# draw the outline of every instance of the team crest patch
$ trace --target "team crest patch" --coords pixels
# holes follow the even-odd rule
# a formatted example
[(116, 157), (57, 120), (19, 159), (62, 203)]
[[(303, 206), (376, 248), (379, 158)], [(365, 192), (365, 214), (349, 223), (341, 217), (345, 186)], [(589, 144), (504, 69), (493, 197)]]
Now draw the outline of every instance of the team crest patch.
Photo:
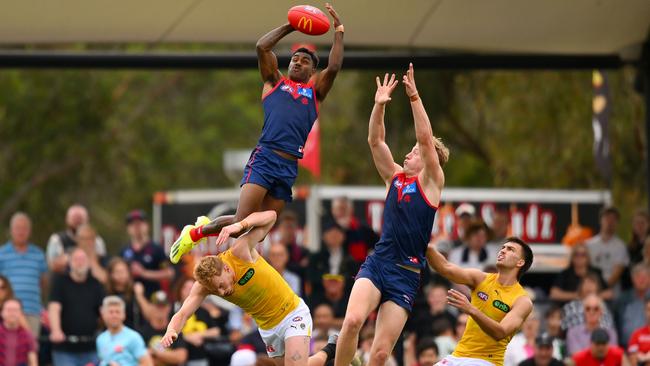
[(276, 351), (274, 347), (270, 345), (269, 345), (266, 347), (267, 353), (272, 353)]
[(489, 296), (485, 293), (481, 291), (477, 293), (477, 298), (478, 296), (481, 300), (486, 301), (487, 301)]
[(253, 276), (255, 272), (253, 268), (249, 268), (243, 276), (239, 279), (238, 284), (241, 286), (245, 285)]
[(506, 304), (499, 300), (494, 300), (492, 304), (493, 304), (494, 307), (504, 312), (504, 313), (508, 313), (510, 310), (510, 309), (509, 305)]

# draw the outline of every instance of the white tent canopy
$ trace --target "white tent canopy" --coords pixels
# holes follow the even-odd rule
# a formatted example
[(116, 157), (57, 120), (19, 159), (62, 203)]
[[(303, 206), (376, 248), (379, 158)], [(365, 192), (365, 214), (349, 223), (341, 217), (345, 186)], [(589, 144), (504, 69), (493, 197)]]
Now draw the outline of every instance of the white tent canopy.
[[(650, 2), (646, 0), (573, 0), (569, 1), (551, 0), (536, 1), (520, 0), (342, 0), (332, 1), (346, 27), (346, 45), (453, 51), (484, 54), (519, 53), (568, 55), (618, 55), (628, 59), (638, 59), (640, 46), (647, 37), (650, 26)], [(127, 42), (168, 43), (202, 42), (219, 43), (254, 44), (262, 34), (286, 21), (287, 10), (298, 3), (290, 1), (154, 0), (125, 1), (121, 0), (45, 0), (3, 1), (0, 25), (0, 45), (78, 43), (123, 43)], [(331, 35), (312, 37), (296, 34), (287, 37), (288, 42), (308, 41), (318, 44), (331, 44)], [(323, 4), (311, 3), (323, 9)]]

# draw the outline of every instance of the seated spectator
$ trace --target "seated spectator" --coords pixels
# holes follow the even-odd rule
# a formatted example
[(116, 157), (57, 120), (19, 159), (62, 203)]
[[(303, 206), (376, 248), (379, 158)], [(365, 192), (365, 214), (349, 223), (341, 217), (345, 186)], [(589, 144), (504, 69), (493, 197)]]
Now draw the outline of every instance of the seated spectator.
[(466, 240), (463, 245), (452, 250), (449, 255), (449, 261), (464, 268), (475, 268), (483, 270), (485, 266), (495, 263), (496, 259), (496, 253), (492, 252), (487, 246), (488, 233), (485, 225), (482, 221), (472, 222), (467, 229), (465, 234)]
[(516, 366), (523, 361), (534, 356), (535, 348), (535, 341), (540, 329), (540, 320), (537, 312), (534, 308), (522, 325), (521, 331), (514, 335), (507, 346), (504, 357), (504, 366)]
[[(204, 348), (204, 343), (209, 339), (213, 339), (221, 335), (220, 328), (217, 327), (216, 321), (211, 315), (205, 306), (200, 306), (187, 320), (182, 330), (183, 338), (187, 344), (188, 354), (188, 360), (185, 366), (209, 366), (207, 353)], [(182, 277), (176, 282), (175, 289), (175, 296), (176, 300), (174, 307), (178, 310), (189, 295), (192, 287), (195, 281), (192, 278)]]
[(279, 242), (285, 245), (289, 253), (289, 261), (287, 267), (290, 271), (299, 275), (304, 281), (305, 277), (305, 271), (309, 263), (309, 252), (306, 248), (302, 246), (302, 242), (299, 237), (299, 222), (298, 217), (293, 211), (285, 210), (279, 216), (275, 229), (270, 236), (272, 242)]
[(105, 268), (107, 264), (106, 257), (98, 254), (95, 245), (97, 237), (97, 234), (94, 228), (88, 224), (83, 224), (77, 230), (76, 235), (77, 245), (85, 251), (89, 259), (91, 275), (97, 279), (101, 283), (105, 285), (108, 279), (108, 275)]
[(323, 303), (315, 307), (312, 312), (313, 320), (312, 340), (310, 349), (313, 354), (322, 348), (316, 346), (315, 337), (323, 336), (325, 343), (323, 346), (327, 344), (328, 337), (338, 333), (339, 328), (335, 327), (335, 322), (334, 311), (331, 305)]
[(437, 345), (433, 338), (427, 337), (420, 340), (416, 345), (414, 351), (405, 345), (404, 354), (404, 366), (430, 366), (435, 364), (439, 358)]
[(632, 288), (623, 292), (616, 300), (614, 308), (616, 311), (616, 323), (622, 345), (627, 345), (630, 337), (640, 324), (645, 324), (645, 318), (644, 312), (645, 304), (645, 300), (650, 294), (650, 269), (643, 264), (638, 263), (631, 269)]
[(188, 352), (187, 345), (182, 334), (176, 340), (168, 349), (161, 346), (160, 339), (164, 336), (169, 322), (172, 305), (164, 291), (157, 291), (152, 294), (151, 304), (147, 303), (140, 303), (145, 290), (141, 284), (140, 289), (135, 292), (147, 322), (142, 328), (140, 332), (148, 348), (155, 365), (162, 365), (167, 366), (184, 364), (188, 358)]
[[(578, 289), (579, 299), (571, 301), (563, 306), (563, 314), (561, 328), (565, 330), (572, 326), (580, 324), (584, 321), (584, 312), (583, 299), (590, 295), (598, 295), (600, 292), (599, 282), (597, 277), (592, 274), (587, 274), (581, 282)], [(607, 307), (605, 307), (603, 316), (601, 319), (601, 326), (605, 328), (614, 327), (613, 317)]]
[(535, 348), (533, 356), (519, 363), (519, 366), (564, 366), (563, 362), (553, 357), (553, 349), (554, 337), (553, 337), (547, 333), (541, 333), (535, 340)]
[[(0, 309), (6, 300), (15, 299), (15, 297), (12, 286), (8, 279), (4, 276), (0, 274)], [(22, 311), (22, 306), (21, 304), (20, 321), (20, 326), (31, 332), (31, 329)]]
[[(437, 248), (441, 253), (447, 257), (452, 250), (463, 245), (466, 243), (467, 237), (467, 231), (470, 225), (476, 221), (476, 209), (471, 203), (461, 203), (455, 210), (455, 216), (451, 214), (452, 220), (456, 221), (455, 231), (445, 238), (441, 238), (436, 243)], [(444, 205), (439, 212), (442, 212), (447, 205)]]
[[(59, 232), (52, 234), (48, 241), (46, 250), (47, 256), (47, 262), (51, 271), (57, 274), (63, 274), (68, 268), (68, 256), (70, 251), (77, 246), (77, 229), (81, 226), (89, 223), (89, 217), (87, 209), (83, 206), (79, 204), (74, 204), (68, 208), (65, 219), (66, 228)], [(106, 255), (106, 249), (104, 240), (100, 236), (96, 236), (95, 241), (95, 252), (98, 256), (102, 257)]]
[(553, 338), (553, 358), (563, 361), (566, 356), (565, 351), (566, 349), (563, 332), (561, 327), (562, 321), (562, 308), (556, 305), (550, 307), (545, 314), (545, 323), (546, 328), (544, 332)]
[(115, 295), (119, 297), (124, 301), (126, 317), (124, 323), (128, 327), (137, 331), (143, 323), (141, 312), (137, 303), (133, 289), (134, 285), (127, 263), (122, 258), (116, 257), (109, 261), (107, 268), (108, 281), (106, 287), (106, 291), (107, 295)]
[(41, 289), (45, 288), (47, 280), (47, 265), (43, 251), (37, 246), (29, 242), (32, 224), (30, 218), (25, 213), (17, 212), (10, 218), (10, 241), (0, 248), (0, 274), (6, 277), (12, 285), (16, 298), (22, 303), (24, 316), (29, 324), (32, 334), (36, 336), (40, 334), (40, 314), (42, 309), (41, 298)]
[(488, 243), (488, 247), (492, 246), (496, 246), (498, 251), (506, 238), (510, 236), (508, 233), (509, 229), (510, 221), (510, 215), (508, 211), (503, 209), (499, 209), (494, 211), (492, 222), (490, 226), (490, 240)]
[(77, 247), (70, 253), (69, 273), (55, 276), (51, 292), (48, 309), (51, 331), (49, 338), (52, 343), (52, 358), (55, 366), (84, 366), (98, 361), (95, 342), (95, 335), (98, 329), (99, 311), (104, 294), (104, 290), (101, 284), (89, 274), (89, 261), (83, 249)]
[[(374, 327), (367, 326), (362, 329), (360, 333), (359, 346), (355, 357), (360, 359), (362, 365), (369, 365), (370, 353), (375, 333)], [(383, 366), (399, 366), (394, 356), (390, 355)]]
[(627, 348), (631, 365), (650, 366), (650, 297), (645, 299), (644, 315), (645, 315), (644, 325), (636, 329), (632, 334), (629, 340)]
[(335, 318), (333, 322), (333, 326), (340, 329), (346, 312), (350, 293), (346, 291), (346, 279), (341, 275), (324, 274), (322, 278), (322, 284), (323, 292), (312, 295), (312, 307), (325, 303), (329, 305), (333, 308)]
[(646, 266), (650, 266), (650, 234), (645, 240), (644, 242), (642, 255), (643, 257), (642, 261), (639, 263), (642, 263), (646, 265)]
[(279, 242), (275, 242), (270, 245), (268, 252), (268, 263), (281, 275), (290, 287), (298, 296), (302, 296), (302, 282), (300, 277), (296, 274), (287, 269), (287, 267), (289, 260), (289, 254), (286, 246)]
[(131, 273), (134, 279), (144, 284), (146, 296), (150, 296), (154, 292), (161, 288), (160, 282), (164, 280), (167, 281), (173, 279), (175, 272), (167, 258), (166, 254), (161, 246), (150, 239), (149, 234), (149, 227), (146, 215), (143, 210), (135, 210), (128, 213), (126, 217), (127, 232), (130, 238), (129, 242), (121, 251), (121, 257), (129, 264)]
[(335, 222), (345, 230), (345, 235), (347, 239), (347, 253), (360, 265), (364, 262), (367, 255), (379, 238), (377, 234), (372, 229), (366, 225), (362, 224), (360, 220), (354, 215), (354, 208), (351, 201), (346, 197), (338, 197), (332, 200), (331, 214)]
[(29, 330), (22, 327), (21, 322), (24, 318), (22, 311), (20, 302), (16, 299), (7, 299), (2, 305), (1, 311), (0, 336), (0, 365), (7, 366), (37, 366), (38, 364), (35, 339)]
[[(570, 327), (567, 331), (566, 341), (568, 354), (573, 355), (579, 351), (589, 347), (589, 340), (593, 331), (599, 329), (603, 313), (605, 306), (602, 300), (596, 295), (592, 294), (587, 296), (583, 301), (584, 313), (584, 323)], [(617, 336), (616, 331), (612, 328), (607, 328), (609, 342), (613, 345), (617, 345)]]
[(426, 337), (433, 337), (437, 336), (434, 331), (433, 327), (438, 319), (444, 318), (448, 320), (451, 328), (452, 333), (456, 322), (456, 315), (451, 310), (447, 303), (447, 294), (448, 288), (441, 284), (435, 284), (425, 287), (425, 294), (428, 306), (425, 311), (412, 313), (406, 325), (405, 329), (409, 331), (415, 332), (417, 339), (422, 339)]
[(616, 231), (620, 215), (617, 209), (613, 207), (606, 207), (601, 211), (600, 218), (600, 233), (587, 241), (587, 245), (592, 265), (601, 270), (609, 288), (613, 289), (616, 296), (620, 291), (620, 286), (619, 282), (625, 268), (630, 262), (626, 246), (622, 240), (616, 235)]
[[(460, 338), (460, 336), (456, 336), (456, 331), (450, 320), (446, 318), (439, 318), (433, 322), (432, 328), (435, 337), (434, 340), (436, 343), (438, 350), (438, 357), (441, 359), (451, 354), (455, 349)], [(458, 319), (462, 319), (462, 315)]]
[(132, 329), (124, 325), (125, 315), (125, 303), (120, 297), (112, 295), (104, 298), (101, 307), (101, 317), (107, 329), (98, 336), (96, 342), (96, 347), (101, 365), (139, 366), (149, 366), (153, 365), (152, 360), (148, 352), (141, 335)]
[(600, 289), (599, 296), (606, 300), (612, 299), (613, 295), (612, 289), (608, 289), (607, 284), (603, 278), (600, 270), (590, 265), (588, 249), (584, 244), (578, 244), (571, 248), (570, 262), (569, 267), (565, 269), (556, 276), (550, 291), (550, 299), (558, 302), (563, 303), (579, 299), (578, 289), (580, 282), (584, 279), (587, 274), (593, 274), (598, 280)]
[(608, 331), (602, 328), (598, 328), (593, 331), (590, 337), (591, 342), (587, 347), (573, 355), (572, 359), (577, 366), (620, 366), (627, 365), (628, 363), (623, 350), (619, 347), (612, 344)]

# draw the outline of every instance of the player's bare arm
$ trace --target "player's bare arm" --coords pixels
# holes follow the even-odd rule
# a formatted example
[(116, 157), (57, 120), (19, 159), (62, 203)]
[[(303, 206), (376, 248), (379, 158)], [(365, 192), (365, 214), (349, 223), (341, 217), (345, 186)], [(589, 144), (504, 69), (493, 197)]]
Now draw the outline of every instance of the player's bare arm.
[(272, 30), (263, 36), (257, 41), (256, 50), (258, 57), (259, 70), (264, 84), (263, 94), (274, 87), (276, 83), (280, 80), (281, 74), (278, 68), (278, 63), (276, 55), (272, 51), (273, 47), (285, 36), (294, 31), (294, 28), (288, 23), (283, 25)]
[(401, 166), (395, 163), (391, 152), (385, 140), (385, 127), (384, 123), (385, 107), (387, 103), (391, 100), (390, 96), (398, 84), (394, 74), (390, 75), (386, 73), (382, 82), (378, 76), (376, 78), (377, 90), (375, 96), (375, 103), (372, 110), (369, 122), (368, 142), (376, 168), (383, 181), (388, 186), (394, 174), (401, 170)]
[(421, 174), (421, 181), (425, 188), (427, 197), (432, 204), (437, 205), (439, 202), (442, 189), (444, 185), (444, 174), (436, 150), (431, 124), (418, 92), (415, 82), (413, 64), (411, 63), (407, 72), (403, 77), (403, 82), (407, 96), (409, 97), (413, 113), (416, 137), (421, 158), (424, 164), (424, 167)]
[(339, 16), (331, 4), (326, 3), (325, 6), (333, 20), (333, 25), (335, 30), (334, 35), (334, 40), (329, 54), (328, 65), (323, 71), (317, 74), (314, 87), (315, 87), (317, 98), (320, 101), (324, 100), (330, 90), (337, 75), (342, 66), (344, 49), (343, 43), (344, 29)]
[(269, 210), (270, 211), (257, 212), (253, 213), (244, 219), (238, 222), (225, 227), (222, 230), (216, 241), (217, 247), (227, 241), (229, 237), (244, 233), (236, 240), (234, 245), (230, 250), (234, 255), (243, 260), (254, 262), (259, 254), (255, 248), (258, 243), (264, 239), (276, 221), (277, 215), (275, 211)]
[(174, 315), (170, 321), (165, 334), (161, 340), (161, 345), (166, 348), (171, 346), (172, 343), (178, 338), (178, 334), (181, 330), (189, 317), (198, 309), (208, 293), (198, 282), (195, 282), (192, 287), (189, 296), (186, 298), (181, 307)]
[(473, 318), (482, 330), (496, 340), (500, 340), (516, 332), (521, 326), (533, 309), (532, 301), (526, 296), (519, 297), (514, 303), (512, 308), (500, 322), (495, 321), (470, 303), (466, 296), (459, 292), (453, 289), (448, 291), (448, 303), (453, 306), (466, 313)]
[(449, 280), (455, 283), (465, 285), (473, 289), (485, 279), (486, 273), (474, 268), (462, 268), (450, 262), (436, 249), (434, 244), (429, 243), (426, 254), (427, 261), (432, 268), (438, 273)]

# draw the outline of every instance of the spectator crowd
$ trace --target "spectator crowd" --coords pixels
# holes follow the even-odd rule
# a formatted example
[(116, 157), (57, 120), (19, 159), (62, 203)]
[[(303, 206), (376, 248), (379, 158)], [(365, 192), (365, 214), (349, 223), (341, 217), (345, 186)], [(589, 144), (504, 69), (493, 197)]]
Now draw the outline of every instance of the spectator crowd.
[[(44, 249), (30, 242), (32, 224), (28, 214), (17, 212), (9, 219), (10, 238), (0, 249), (0, 365), (182, 365), (197, 366), (220, 365), (243, 366), (269, 364), (264, 344), (251, 317), (233, 305), (215, 296), (208, 297), (185, 325), (177, 342), (167, 350), (158, 345), (173, 314), (187, 297), (194, 282), (190, 276), (193, 259), (185, 258), (178, 267), (171, 264), (162, 246), (151, 239), (148, 217), (143, 210), (130, 211), (125, 218), (126, 244), (113, 256), (109, 255), (106, 243), (93, 226), (85, 207), (76, 203), (67, 210), (64, 229), (51, 235)], [(527, 365), (650, 365), (650, 216), (640, 209), (623, 229), (631, 231), (627, 242), (618, 236), (620, 214), (616, 208), (606, 207), (601, 211), (598, 231), (593, 237), (571, 245), (568, 266), (557, 275), (549, 288), (529, 288), (536, 307), (507, 347), (504, 366)], [(355, 217), (351, 200), (342, 197), (332, 200), (331, 211), (322, 227), (321, 244), (317, 252), (310, 252), (303, 243), (299, 217), (288, 209), (283, 212), (260, 252), (310, 308), (313, 320), (312, 351), (318, 351), (341, 326), (356, 273), (378, 239), (377, 234)], [(452, 287), (469, 294), (468, 289), (449, 282), (431, 271), (424, 271), (419, 295), (402, 336), (389, 360), (388, 365), (420, 366), (431, 365), (452, 352), (463, 333), (468, 317), (447, 304), (447, 291)], [(479, 218), (472, 204), (461, 204), (456, 210), (458, 228), (456, 236), (436, 238), (436, 246), (456, 265), (494, 271), (495, 257), (509, 226), (507, 212), (497, 211), (489, 226)], [(361, 332), (358, 353), (361, 360), (367, 361), (373, 338), (375, 317), (371, 316)]]

